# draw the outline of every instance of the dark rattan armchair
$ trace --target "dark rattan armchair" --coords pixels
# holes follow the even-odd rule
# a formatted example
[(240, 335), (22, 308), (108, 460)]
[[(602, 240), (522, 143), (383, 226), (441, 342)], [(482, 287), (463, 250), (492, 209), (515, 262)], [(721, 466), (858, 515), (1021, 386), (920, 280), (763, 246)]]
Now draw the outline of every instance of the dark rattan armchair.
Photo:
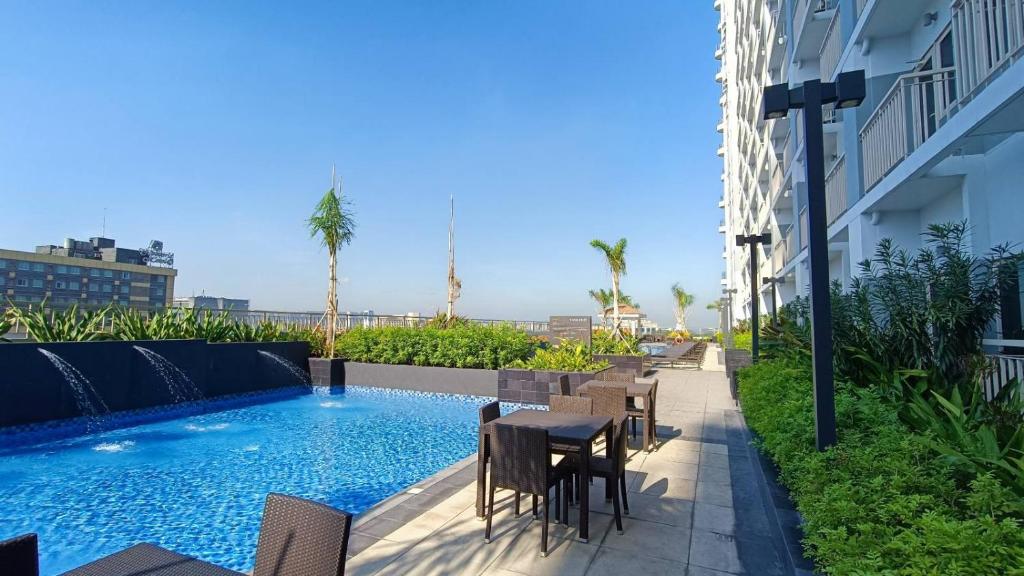
[(489, 489), (485, 533), (485, 542), (490, 543), (492, 521), (494, 509), (494, 496), (496, 488), (503, 488), (542, 497), (543, 509), (541, 555), (547, 556), (547, 545), (550, 489), (555, 487), (555, 508), (556, 520), (560, 520), (560, 484), (568, 475), (564, 466), (552, 466), (549, 448), (549, 435), (545, 429), (496, 424), (490, 434), (491, 454), (491, 483)]
[(38, 543), (36, 534), (26, 534), (0, 542), (0, 574), (7, 576), (39, 576), (38, 552)]
[[(621, 499), (621, 508), (627, 516), (629, 514), (625, 468), (627, 457), (627, 430), (625, 425), (617, 426), (614, 437), (611, 457), (592, 456), (590, 463), (590, 476), (604, 479), (608, 488), (605, 493), (611, 495), (617, 532), (622, 535), (623, 529), (620, 507), (620, 497)], [(565, 466), (572, 468), (571, 474), (578, 475), (579, 460), (574, 458), (567, 458)], [(568, 512), (567, 500), (563, 505), (563, 517), (567, 518)]]
[[(479, 424), (481, 427), (500, 417), (500, 404), (497, 400), (482, 406), (479, 410)], [(483, 461), (485, 468), (489, 461), (491, 448), (489, 443), (485, 442), (482, 431), (479, 435), (479, 440), (480, 446), (478, 451), (479, 457), (483, 457)], [(515, 516), (517, 517), (521, 514), (520, 507), (521, 494), (516, 490), (515, 497)], [(483, 485), (482, 492), (487, 494), (487, 478), (485, 473), (482, 480)]]
[(253, 576), (343, 576), (352, 518), (350, 514), (310, 500), (270, 492), (267, 497), (260, 531)]

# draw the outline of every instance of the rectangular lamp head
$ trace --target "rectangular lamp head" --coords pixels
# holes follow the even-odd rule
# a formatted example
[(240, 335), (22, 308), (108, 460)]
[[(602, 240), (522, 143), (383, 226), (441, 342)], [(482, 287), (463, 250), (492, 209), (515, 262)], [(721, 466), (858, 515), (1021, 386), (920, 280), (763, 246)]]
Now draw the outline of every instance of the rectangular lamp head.
[(746, 238), (745, 236), (741, 234), (737, 234), (735, 238), (736, 238), (736, 245), (739, 246), (744, 246), (746, 243)]
[(764, 119), (777, 119), (786, 117), (790, 108), (790, 94), (788, 84), (775, 84), (777, 85), (768, 86), (763, 89), (763, 96), (764, 108), (763, 115)]
[(836, 107), (841, 109), (857, 107), (862, 103), (866, 95), (866, 84), (864, 70), (856, 70), (854, 71), (843, 72), (839, 74), (835, 83), (836, 96), (837, 98)]

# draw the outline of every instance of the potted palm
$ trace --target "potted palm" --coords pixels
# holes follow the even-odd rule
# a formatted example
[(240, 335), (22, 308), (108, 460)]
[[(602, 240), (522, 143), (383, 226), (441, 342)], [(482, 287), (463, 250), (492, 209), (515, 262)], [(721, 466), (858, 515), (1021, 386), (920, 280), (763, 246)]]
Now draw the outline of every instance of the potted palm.
[(323, 247), (328, 250), (329, 283), (324, 320), (326, 325), (322, 357), (310, 357), (309, 362), (311, 380), (314, 385), (325, 386), (344, 385), (344, 360), (335, 357), (335, 339), (338, 311), (337, 282), (338, 254), (341, 246), (350, 242), (354, 234), (355, 221), (353, 213), (347, 209), (347, 202), (341, 191), (341, 182), (332, 171), (332, 185), (318, 203), (313, 214), (307, 222), (312, 238), (319, 237)]

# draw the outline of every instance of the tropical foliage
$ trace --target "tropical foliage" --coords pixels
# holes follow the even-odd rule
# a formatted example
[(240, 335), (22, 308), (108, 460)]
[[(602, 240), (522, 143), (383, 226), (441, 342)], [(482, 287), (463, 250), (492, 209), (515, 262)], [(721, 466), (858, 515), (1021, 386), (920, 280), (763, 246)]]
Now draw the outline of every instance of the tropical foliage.
[(360, 362), (467, 368), (497, 369), (518, 360), (529, 358), (537, 347), (535, 341), (525, 332), (506, 325), (488, 326), (470, 324), (446, 328), (432, 327), (419, 328), (409, 327), (358, 328), (339, 335), (336, 345), (336, 352), (339, 357)]
[(456, 315), (454, 314), (449, 316), (447, 312), (437, 311), (434, 316), (427, 321), (427, 326), (432, 327), (445, 329), (446, 328), (464, 327), (472, 324), (471, 320), (465, 317)]
[(613, 321), (612, 332), (615, 337), (621, 336), (619, 307), (620, 303), (620, 277), (626, 274), (626, 254), (627, 242), (626, 238), (621, 238), (612, 246), (599, 239), (592, 240), (590, 245), (603, 254), (611, 276), (612, 286), (612, 309)]
[(568, 339), (564, 339), (551, 348), (539, 348), (533, 356), (527, 359), (520, 359), (505, 365), (509, 368), (550, 371), (579, 372), (588, 372), (602, 370), (611, 366), (607, 361), (594, 362), (590, 348), (583, 342)]
[(620, 338), (615, 338), (609, 330), (600, 329), (593, 332), (591, 340), (591, 350), (592, 354), (624, 355), (644, 355), (643, 351), (639, 346), (640, 342), (639, 338), (627, 332), (623, 333)]
[(319, 237), (323, 246), (328, 251), (329, 257), (328, 268), (329, 274), (325, 316), (326, 320), (325, 349), (329, 357), (333, 353), (338, 310), (337, 295), (337, 279), (338, 253), (341, 247), (351, 241), (354, 235), (355, 222), (353, 213), (348, 208), (348, 201), (342, 196), (340, 179), (336, 179), (332, 171), (332, 185), (318, 203), (312, 215), (307, 222), (311, 237)]
[(11, 305), (5, 313), (8, 323), (16, 322), (26, 330), (28, 336), (38, 342), (79, 341), (89, 341), (105, 339), (109, 336), (103, 330), (105, 320), (112, 309), (112, 305), (93, 311), (80, 311), (76, 304), (61, 311), (50, 309), (45, 301), (36, 309), (26, 309)]
[(685, 291), (678, 282), (672, 285), (671, 290), (673, 299), (674, 311), (676, 319), (676, 330), (686, 331), (686, 311), (695, 301), (695, 296)]

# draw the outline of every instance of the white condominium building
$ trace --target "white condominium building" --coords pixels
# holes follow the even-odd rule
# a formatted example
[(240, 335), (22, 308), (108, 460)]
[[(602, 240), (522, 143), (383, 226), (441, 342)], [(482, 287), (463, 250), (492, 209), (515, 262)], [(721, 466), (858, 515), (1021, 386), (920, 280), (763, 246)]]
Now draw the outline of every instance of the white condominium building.
[[(808, 79), (833, 80), (840, 71), (865, 70), (868, 95), (859, 108), (823, 111), (830, 274), (847, 286), (861, 261), (872, 256), (880, 238), (891, 238), (904, 249), (918, 249), (929, 224), (966, 220), (971, 228), (970, 246), (979, 254), (1002, 242), (1024, 243), (1024, 0), (714, 0), (720, 15), (720, 71), (723, 144), (718, 152), (724, 162), (721, 231), (725, 238), (723, 288), (733, 289), (732, 318), (748, 318), (750, 311), (749, 246), (736, 247), (736, 235), (771, 233), (772, 244), (760, 247), (758, 278), (777, 277), (780, 304), (808, 291), (806, 219), (807, 189), (804, 179), (802, 120), (799, 110), (782, 120), (762, 121), (762, 88), (779, 82), (795, 86)], [(989, 341), (993, 346), (1023, 347), (1021, 282), (1004, 299), (1002, 319)], [(770, 286), (761, 286), (761, 313), (769, 313), (772, 307)]]

